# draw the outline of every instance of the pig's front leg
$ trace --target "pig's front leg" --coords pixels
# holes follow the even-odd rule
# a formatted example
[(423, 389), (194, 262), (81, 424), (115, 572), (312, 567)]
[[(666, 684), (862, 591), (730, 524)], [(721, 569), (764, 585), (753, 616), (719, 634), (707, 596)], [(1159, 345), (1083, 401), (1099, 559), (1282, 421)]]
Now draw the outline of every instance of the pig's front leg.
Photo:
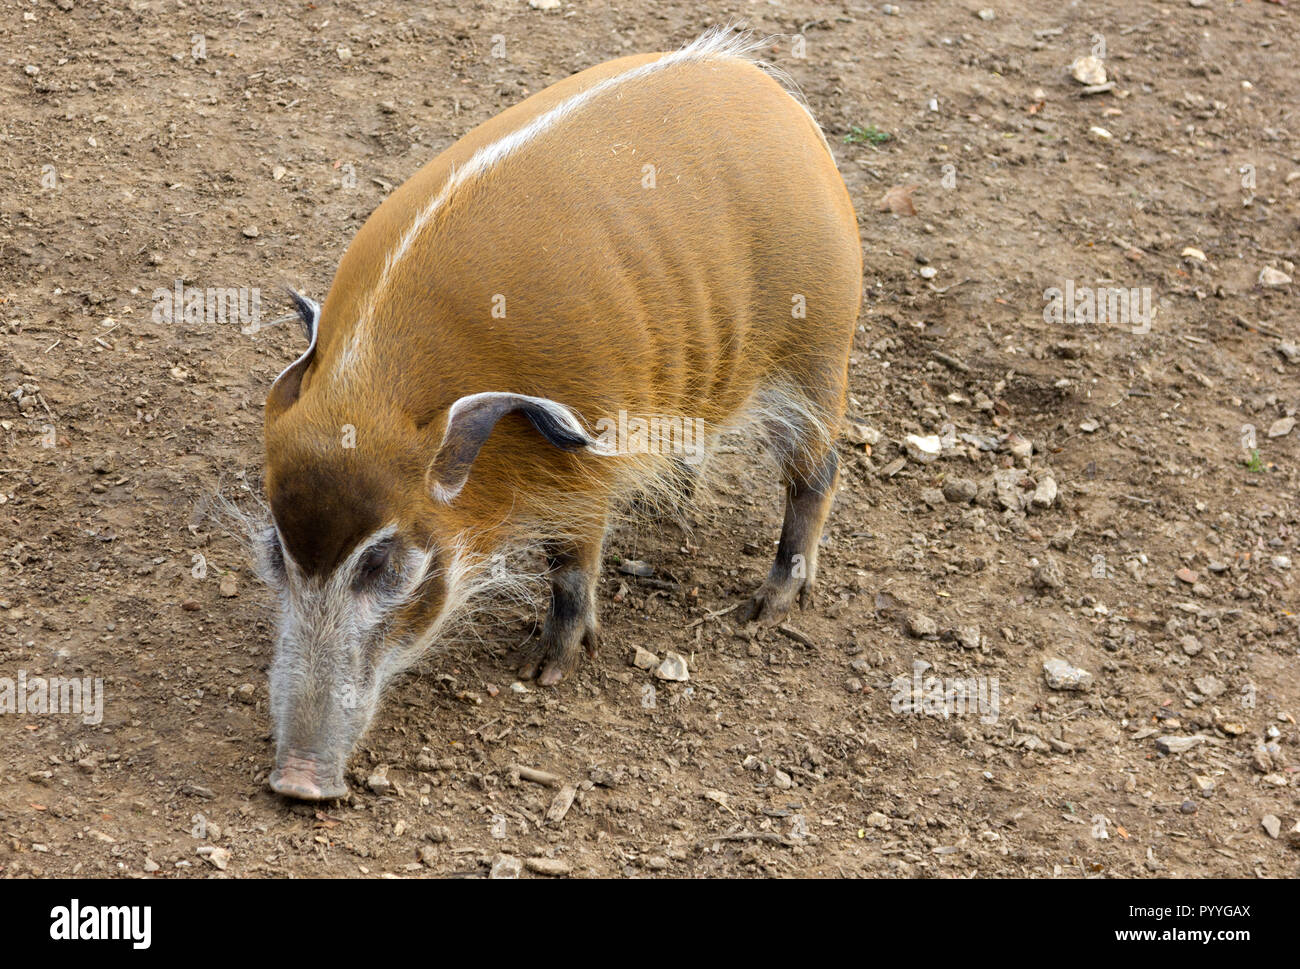
[(550, 686), (557, 684), (576, 668), (584, 649), (589, 656), (594, 656), (598, 644), (599, 628), (595, 606), (595, 589), (599, 570), (603, 533), (599, 536), (557, 542), (548, 556), (549, 576), (551, 581), (552, 599), (539, 640), (525, 646), (520, 674), (523, 679), (536, 679), (539, 685)]

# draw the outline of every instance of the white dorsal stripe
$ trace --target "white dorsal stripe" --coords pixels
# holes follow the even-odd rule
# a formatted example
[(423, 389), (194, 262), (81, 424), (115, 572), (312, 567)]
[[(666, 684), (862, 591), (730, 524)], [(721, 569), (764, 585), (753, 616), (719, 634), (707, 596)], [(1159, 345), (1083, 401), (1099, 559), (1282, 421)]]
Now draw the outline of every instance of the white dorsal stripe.
[(354, 367), (361, 359), (365, 333), (379, 298), (390, 283), (396, 270), (421, 232), (453, 193), (468, 182), (481, 177), (503, 160), (594, 99), (612, 89), (679, 63), (724, 58), (754, 59), (750, 56), (768, 42), (748, 32), (735, 33), (730, 26), (713, 27), (688, 45), (655, 61), (610, 77), (567, 99), (508, 135), (480, 149), (462, 166), (451, 173), (441, 188), (420, 211), (385, 258), (383, 269), (364, 304), (349, 341), (340, 357), (335, 373), (339, 374)]

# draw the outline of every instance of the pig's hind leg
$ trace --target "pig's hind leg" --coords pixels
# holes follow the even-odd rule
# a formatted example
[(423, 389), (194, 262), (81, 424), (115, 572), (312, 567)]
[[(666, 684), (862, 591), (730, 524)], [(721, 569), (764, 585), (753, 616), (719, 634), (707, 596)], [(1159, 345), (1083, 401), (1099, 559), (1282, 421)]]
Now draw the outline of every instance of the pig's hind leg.
[(599, 625), (596, 614), (595, 597), (603, 535), (576, 540), (568, 539), (552, 543), (547, 555), (552, 597), (539, 639), (523, 647), (519, 674), (524, 679), (535, 679), (540, 686), (556, 685), (575, 669), (584, 651), (593, 657), (599, 641)]
[(839, 478), (839, 459), (834, 447), (833, 432), (843, 408), (843, 383), (827, 380), (814, 399), (800, 394), (774, 392), (766, 402), (764, 423), (769, 444), (775, 453), (781, 470), (785, 502), (784, 518), (775, 560), (765, 581), (740, 611), (742, 621), (780, 621), (797, 601), (801, 609), (809, 605), (816, 576), (819, 544)]

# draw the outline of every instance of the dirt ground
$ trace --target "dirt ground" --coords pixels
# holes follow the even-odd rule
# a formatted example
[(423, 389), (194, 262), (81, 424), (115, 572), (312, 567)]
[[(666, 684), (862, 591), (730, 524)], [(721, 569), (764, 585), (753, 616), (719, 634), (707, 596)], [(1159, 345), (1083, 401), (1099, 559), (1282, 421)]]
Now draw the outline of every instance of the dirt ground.
[[(1297, 6), (1217, 0), (1052, 4), (1019, 0), (616, 4), (282, 4), (260, 11), (218, 1), (4, 2), (0, 28), (0, 552), (0, 675), (102, 677), (104, 719), (12, 713), (0, 719), (0, 870), (5, 876), (480, 876), (523, 862), (523, 876), (1295, 876), (1300, 868), (1300, 699), (1297, 600), (1299, 322), (1300, 178)], [(260, 288), (264, 320), (288, 313), (284, 284), (322, 298), (348, 241), (385, 194), (472, 126), (569, 73), (625, 53), (675, 48), (712, 24), (741, 20), (774, 39), (767, 58), (789, 72), (826, 130), (858, 212), (866, 266), (840, 491), (824, 543), (817, 604), (777, 629), (741, 629), (727, 612), (762, 580), (779, 526), (779, 493), (753, 442), (740, 439), (717, 459), (718, 487), (689, 525), (623, 527), (610, 536), (601, 591), (603, 651), (558, 689), (518, 688), (506, 656), (533, 626), (507, 610), (400, 681), (352, 761), (350, 798), (327, 806), (289, 804), (266, 789), (271, 760), (266, 681), (274, 619), (240, 547), (209, 513), (214, 493), (244, 503), (261, 478), (261, 403), (273, 379), (304, 347), (298, 327), (155, 321), (153, 291), (176, 286)], [(1052, 319), (1047, 289), (1121, 288), (1151, 295), (1151, 322)], [(971, 679), (998, 701), (996, 714), (936, 703), (927, 677)], [(690, 682), (664, 682), (630, 663), (635, 647), (689, 659)], [(1088, 690), (1050, 688), (1043, 663), (1056, 658), (1090, 673)], [(1070, 64), (1098, 52), (1113, 88), (1088, 94)], [(938, 460), (908, 458), (907, 435), (941, 437)], [(628, 557), (654, 567), (649, 581), (619, 571)], [(909, 710), (914, 671), (927, 701)]]

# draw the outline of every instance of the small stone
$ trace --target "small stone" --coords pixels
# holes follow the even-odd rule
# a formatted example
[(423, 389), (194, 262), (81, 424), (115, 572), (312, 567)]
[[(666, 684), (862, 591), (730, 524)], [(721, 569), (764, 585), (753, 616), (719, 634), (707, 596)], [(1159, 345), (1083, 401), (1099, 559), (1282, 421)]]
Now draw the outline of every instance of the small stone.
[(241, 230), (243, 235), (248, 238), (257, 238), (260, 234), (259, 228), (255, 225), (250, 224), (246, 226)]
[(1007, 436), (1005, 443), (1006, 448), (1015, 458), (1020, 459), (1028, 458), (1032, 455), (1033, 449), (1033, 445), (1031, 441), (1016, 433), (1013, 433)]
[(1219, 730), (1230, 736), (1239, 736), (1245, 733), (1247, 728), (1245, 724), (1237, 721), (1220, 720), (1216, 724)]
[(392, 788), (392, 783), (388, 776), (389, 765), (379, 765), (368, 777), (366, 783), (366, 787), (374, 793), (380, 795), (387, 794)]
[(793, 782), (790, 776), (786, 773), (778, 769), (773, 772), (773, 784), (779, 789), (784, 790), (788, 790), (793, 786)]
[(617, 566), (618, 571), (624, 574), (640, 577), (651, 577), (654, 573), (654, 568), (650, 564), (643, 561), (627, 559), (621, 559)]
[(1180, 640), (1180, 644), (1185, 654), (1189, 656), (1193, 656), (1197, 655), (1202, 651), (1203, 647), (1201, 643), (1195, 636), (1189, 635), (1185, 635)]
[(866, 424), (853, 423), (849, 425), (848, 438), (852, 444), (874, 446), (881, 440), (882, 432)]
[(1094, 140), (1103, 141), (1109, 141), (1113, 139), (1112, 133), (1103, 127), (1099, 126), (1091, 126), (1089, 129), (1089, 134)]
[(438, 858), (438, 850), (431, 845), (422, 845), (418, 848), (417, 855), (421, 863), (431, 868), (436, 865)]
[(1200, 735), (1186, 736), (1167, 735), (1157, 738), (1156, 743), (1158, 749), (1165, 754), (1180, 754), (1192, 750), (1205, 739)]
[(1213, 793), (1217, 785), (1214, 780), (1204, 775), (1194, 775), (1193, 779), (1194, 783), (1198, 790), (1202, 795), (1207, 797)]
[(450, 828), (445, 826), (433, 826), (426, 832), (425, 836), (427, 840), (435, 844), (440, 844), (450, 842), (452, 838), (452, 834)]
[(996, 15), (995, 10), (988, 8), (978, 10), (977, 16), (982, 20), (987, 22), (995, 19)]
[(1198, 808), (1197, 804), (1189, 799), (1183, 801), (1180, 806), (1181, 813), (1186, 814), (1193, 814), (1197, 812)]
[(1275, 839), (1279, 838), (1281, 831), (1281, 820), (1276, 816), (1272, 814), (1265, 814), (1261, 820), (1262, 825), (1269, 837)]
[(942, 494), (947, 501), (957, 504), (967, 504), (974, 500), (978, 492), (978, 487), (975, 481), (967, 478), (956, 477), (947, 480), (943, 483)]
[(1210, 699), (1214, 699), (1221, 695), (1226, 689), (1226, 685), (1210, 674), (1195, 679), (1193, 683), (1199, 693)]
[(851, 677), (845, 680), (845, 688), (848, 693), (862, 693), (864, 686), (862, 680), (856, 677)]
[(1093, 86), (1107, 83), (1107, 77), (1103, 62), (1097, 57), (1089, 55), (1077, 58), (1071, 65), (1071, 74), (1078, 83), (1089, 86)]
[(218, 869), (223, 871), (227, 869), (231, 858), (231, 852), (227, 849), (219, 846), (209, 845), (204, 845), (197, 848), (196, 853)]
[(660, 664), (659, 658), (654, 654), (638, 646), (635, 651), (632, 661), (632, 665), (637, 668), (649, 671), (652, 670)]
[(235, 691), (235, 696), (240, 702), (248, 704), (256, 703), (256, 690), (254, 685), (250, 683), (243, 683)]
[(1101, 426), (1097, 420), (1090, 418), (1080, 422), (1079, 429), (1085, 433), (1095, 433)]
[(1300, 849), (1300, 820), (1298, 820), (1294, 826), (1288, 831), (1286, 840), (1289, 847), (1293, 848)]
[(904, 442), (905, 450), (909, 457), (920, 463), (931, 463), (941, 455), (942, 445), (940, 438), (936, 435), (922, 436), (911, 434), (906, 437)]
[(889, 818), (883, 813), (877, 811), (870, 813), (866, 819), (866, 825), (871, 828), (878, 829), (889, 829), (891, 825)]
[(529, 6), (534, 9), (544, 11), (559, 9), (561, 5), (560, 0), (529, 0)]
[(937, 508), (941, 506), (945, 503), (945, 498), (943, 493), (940, 489), (934, 488), (922, 488), (920, 494), (920, 498), (925, 504), (931, 508)]
[(1186, 567), (1178, 569), (1175, 575), (1178, 580), (1189, 585), (1194, 585), (1198, 580), (1198, 574), (1193, 570)]
[(1043, 669), (1047, 685), (1053, 690), (1087, 691), (1092, 687), (1094, 680), (1092, 674), (1081, 668), (1073, 666), (1065, 661), (1058, 658), (1053, 658), (1043, 662)]
[(151, 858), (146, 857), (143, 864), (143, 870), (147, 873), (152, 873), (160, 870), (160, 865)]
[(559, 789), (552, 801), (546, 813), (546, 819), (548, 823), (555, 825), (561, 823), (571, 807), (576, 796), (577, 790), (575, 786), (566, 784)]
[(1278, 342), (1277, 351), (1289, 362), (1293, 363), (1300, 362), (1300, 345), (1293, 341), (1283, 339)]
[(1055, 503), (1058, 493), (1057, 483), (1052, 476), (1044, 476), (1038, 483), (1031, 499), (1031, 507), (1042, 509), (1048, 509)]
[(937, 275), (937, 269), (932, 266), (924, 266), (918, 269), (918, 273), (923, 279), (930, 280), (934, 279)]
[(532, 872), (546, 876), (559, 877), (569, 875), (572, 869), (570, 863), (562, 859), (538, 857), (526, 859), (525, 866)]
[(937, 622), (931, 617), (918, 613), (908, 615), (907, 622), (907, 630), (910, 636), (920, 639), (930, 639), (937, 638), (938, 630)]
[(1283, 437), (1287, 435), (1292, 431), (1296, 424), (1296, 419), (1292, 417), (1284, 417), (1272, 423), (1269, 428), (1267, 434), (1269, 438)]
[(897, 474), (905, 467), (907, 462), (906, 458), (899, 457), (886, 465), (880, 470), (879, 475), (886, 478), (891, 478)]
[(1034, 587), (1041, 591), (1060, 589), (1064, 587), (1064, 577), (1060, 567), (1049, 554), (1043, 563), (1035, 565), (1031, 570), (1031, 581)]
[(979, 625), (969, 625), (955, 628), (955, 636), (956, 640), (963, 648), (971, 650), (979, 649), (981, 644), (981, 631)]
[(1077, 526), (1070, 526), (1059, 529), (1049, 540), (1049, 547), (1058, 551), (1068, 551), (1071, 542), (1077, 530)]
[(493, 859), (489, 874), (489, 879), (518, 879), (522, 873), (522, 864), (518, 858), (504, 854), (499, 854)]
[(352, 53), (349, 47), (343, 46), (336, 47), (336, 54), (341, 62), (348, 63), (352, 58)]
[(233, 574), (228, 573), (222, 576), (219, 585), (219, 592), (222, 597), (229, 598), (233, 598), (238, 596), (237, 580)]
[(1207, 257), (1202, 250), (1190, 246), (1183, 249), (1180, 255), (1184, 258), (1203, 263), (1207, 261)]
[(1272, 267), (1265, 266), (1260, 272), (1258, 279), (1259, 285), (1270, 287), (1275, 287), (1287, 285), (1292, 281), (1290, 276)]
[(689, 680), (689, 674), (687, 662), (681, 655), (673, 652), (667, 652), (663, 661), (655, 672), (656, 676), (662, 680), (677, 682), (684, 682)]

